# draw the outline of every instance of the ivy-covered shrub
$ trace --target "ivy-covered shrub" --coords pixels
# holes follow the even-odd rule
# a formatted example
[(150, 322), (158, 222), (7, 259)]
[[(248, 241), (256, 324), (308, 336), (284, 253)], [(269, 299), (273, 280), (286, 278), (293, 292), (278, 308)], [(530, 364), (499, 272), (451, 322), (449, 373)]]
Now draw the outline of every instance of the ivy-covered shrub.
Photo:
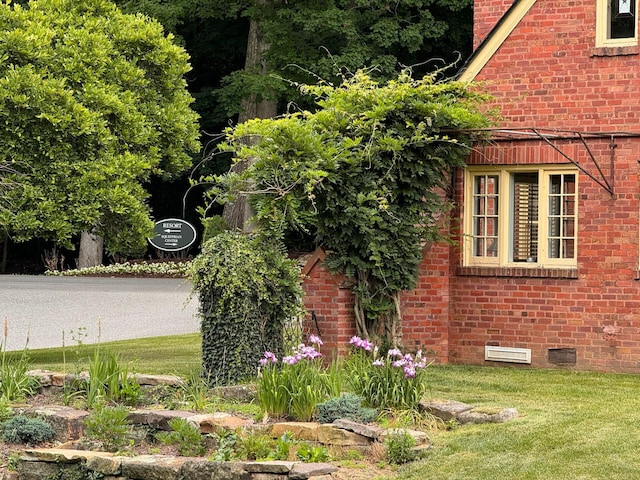
[(319, 423), (331, 423), (338, 419), (347, 419), (355, 422), (364, 423), (369, 423), (375, 420), (377, 413), (375, 409), (362, 407), (363, 398), (351, 393), (347, 393), (337, 397), (333, 398), (316, 406), (317, 410), (316, 417)]
[(21, 415), (16, 415), (9, 420), (0, 424), (0, 436), (5, 442), (12, 443), (37, 444), (49, 441), (53, 439), (54, 433), (50, 424), (43, 420), (38, 418), (31, 418)]
[(283, 348), (283, 328), (288, 320), (302, 313), (301, 303), (302, 293), (299, 267), (277, 246), (261, 237), (230, 232), (224, 232), (203, 243), (201, 254), (193, 260), (190, 273), (194, 291), (199, 296), (202, 339), (203, 375), (213, 384), (230, 384), (242, 381), (256, 374), (260, 358), (265, 350), (281, 355)]

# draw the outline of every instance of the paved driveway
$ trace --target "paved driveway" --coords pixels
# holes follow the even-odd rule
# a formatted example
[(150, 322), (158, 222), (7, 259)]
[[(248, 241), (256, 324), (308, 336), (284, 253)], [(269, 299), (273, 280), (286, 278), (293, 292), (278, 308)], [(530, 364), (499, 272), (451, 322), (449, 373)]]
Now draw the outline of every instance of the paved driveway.
[[(0, 339), (7, 350), (19, 350), (25, 347), (28, 338), (28, 348), (32, 349), (62, 346), (63, 336), (66, 345), (76, 345), (71, 332), (85, 331), (86, 335), (82, 342), (86, 343), (199, 332), (199, 321), (196, 315), (198, 303), (197, 298), (188, 301), (191, 289), (190, 283), (186, 279), (141, 278), (67, 277), (0, 275)], [(8, 335), (5, 340), (2, 328), (5, 318), (8, 326)]]

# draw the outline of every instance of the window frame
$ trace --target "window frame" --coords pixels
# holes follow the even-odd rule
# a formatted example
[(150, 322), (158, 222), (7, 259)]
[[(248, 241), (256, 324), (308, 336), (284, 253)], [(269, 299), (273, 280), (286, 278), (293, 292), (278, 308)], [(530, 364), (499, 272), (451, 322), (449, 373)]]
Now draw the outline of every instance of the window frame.
[(596, 47), (617, 47), (634, 46), (638, 45), (638, 7), (639, 0), (633, 0), (635, 8), (634, 11), (635, 25), (633, 37), (619, 38), (608, 38), (609, 34), (609, 17), (608, 12), (610, 0), (597, 0), (596, 5)]
[[(521, 166), (469, 166), (465, 169), (464, 182), (463, 239), (463, 266), (538, 268), (577, 268), (579, 227), (578, 226), (578, 192), (579, 170), (565, 165), (523, 165)], [(513, 173), (538, 172), (538, 243), (537, 262), (515, 262), (511, 260), (513, 218), (514, 212), (513, 183)], [(549, 258), (549, 213), (550, 181), (551, 175), (575, 175), (573, 224), (574, 254), (573, 258)], [(497, 253), (496, 257), (475, 256), (473, 231), (474, 213), (474, 188), (475, 178), (482, 175), (498, 176)]]

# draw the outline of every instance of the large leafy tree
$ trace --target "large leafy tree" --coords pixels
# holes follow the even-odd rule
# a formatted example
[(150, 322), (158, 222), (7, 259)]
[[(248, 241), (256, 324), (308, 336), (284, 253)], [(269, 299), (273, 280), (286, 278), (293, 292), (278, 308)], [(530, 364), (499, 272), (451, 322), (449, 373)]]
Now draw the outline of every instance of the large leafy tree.
[[(288, 106), (295, 104), (313, 107), (289, 82), (315, 83), (320, 79), (337, 84), (342, 80), (338, 73), (371, 66), (377, 67), (376, 76), (381, 79), (394, 77), (404, 66), (412, 66), (417, 76), (432, 71), (436, 65), (449, 64), (471, 52), (472, 0), (319, 0), (171, 0), (118, 0), (130, 11), (143, 11), (158, 18), (166, 26), (181, 36), (194, 61), (194, 73), (190, 86), (196, 98), (196, 107), (203, 118), (203, 128), (210, 132), (217, 132), (226, 126), (228, 118), (237, 116), (239, 123), (252, 118), (266, 118), (285, 111)], [(236, 209), (225, 208), (227, 217), (234, 223), (247, 218), (241, 202), (235, 201)]]
[(169, 177), (191, 167), (191, 154), (199, 149), (197, 116), (191, 108), (192, 98), (187, 91), (184, 76), (190, 69), (187, 54), (165, 34), (161, 25), (145, 16), (124, 14), (108, 0), (33, 0), (26, 5), (0, 3), (0, 163), (9, 164), (17, 172), (12, 175), (20, 186), (5, 192), (12, 208), (0, 211), (0, 223), (18, 242), (36, 237), (51, 240), (62, 246), (71, 247), (79, 232), (88, 231), (104, 237), (107, 250), (115, 254), (136, 254), (144, 247), (152, 227), (144, 184), (154, 175)]
[[(433, 75), (416, 81), (406, 72), (385, 84), (376, 83), (367, 73), (360, 71), (338, 86), (303, 87), (317, 102), (318, 110), (293, 112), (277, 119), (252, 120), (227, 131), (228, 141), (225, 148), (234, 151), (238, 160), (256, 159), (246, 170), (218, 177), (219, 186), (211, 191), (221, 202), (238, 193), (248, 194), (255, 211), (256, 222), (269, 239), (281, 239), (288, 229), (311, 231), (328, 251), (328, 265), (351, 280), (356, 299), (355, 310), (358, 333), (365, 337), (382, 335), (394, 346), (401, 342), (400, 292), (415, 288), (425, 243), (447, 238), (445, 220), (451, 203), (446, 194), (453, 168), (463, 165), (472, 143), (483, 136), (477, 129), (490, 125), (490, 118), (480, 110), (483, 97), (459, 82), (438, 83)], [(246, 143), (247, 136), (255, 141)]]
[(288, 0), (239, 0), (235, 1), (213, 0), (221, 13), (246, 17), (258, 27), (260, 47), (247, 49), (248, 55), (259, 53), (253, 61), (247, 62), (244, 69), (234, 72), (226, 79), (222, 97), (231, 112), (243, 112), (246, 105), (241, 102), (251, 96), (258, 100), (283, 100), (282, 92), (286, 92), (286, 100), (291, 101), (291, 91), (281, 78), (314, 84), (318, 79), (335, 83), (340, 82), (342, 73), (366, 67), (376, 67), (376, 77), (388, 79), (394, 77), (403, 68), (411, 66), (417, 72), (426, 73), (434, 70), (434, 65), (448, 64), (470, 51), (472, 21), (471, 0), (399, 0), (391, 3), (386, 0), (318, 0), (310, 1)]

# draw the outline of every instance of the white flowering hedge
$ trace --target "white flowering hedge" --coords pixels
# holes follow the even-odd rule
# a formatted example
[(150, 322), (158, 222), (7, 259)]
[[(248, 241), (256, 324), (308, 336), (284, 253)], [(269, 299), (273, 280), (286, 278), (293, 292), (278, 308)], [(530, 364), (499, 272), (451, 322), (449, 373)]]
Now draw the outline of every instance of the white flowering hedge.
[(111, 276), (116, 276), (120, 275), (131, 276), (150, 276), (173, 277), (185, 277), (190, 266), (191, 261), (185, 261), (181, 262), (149, 262), (131, 263), (127, 262), (105, 266), (88, 267), (88, 268), (51, 272), (51, 271), (46, 272), (47, 275), (74, 276), (90, 275)]

